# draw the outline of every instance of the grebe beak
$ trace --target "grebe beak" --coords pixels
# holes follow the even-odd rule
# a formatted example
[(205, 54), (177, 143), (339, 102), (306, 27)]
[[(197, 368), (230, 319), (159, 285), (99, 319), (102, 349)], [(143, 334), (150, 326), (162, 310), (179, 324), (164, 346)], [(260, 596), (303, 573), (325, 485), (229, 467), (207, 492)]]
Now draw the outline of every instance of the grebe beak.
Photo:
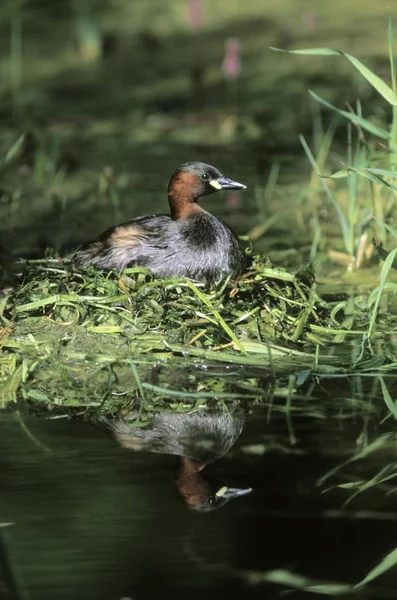
[(247, 186), (237, 182), (222, 175), (222, 177), (218, 177), (218, 179), (213, 179), (208, 183), (217, 190), (245, 190)]
[(215, 188), (217, 190), (226, 189), (235, 190), (246, 189), (245, 185), (232, 180), (226, 177), (222, 176), (217, 179), (214, 179), (209, 182), (211, 186)]

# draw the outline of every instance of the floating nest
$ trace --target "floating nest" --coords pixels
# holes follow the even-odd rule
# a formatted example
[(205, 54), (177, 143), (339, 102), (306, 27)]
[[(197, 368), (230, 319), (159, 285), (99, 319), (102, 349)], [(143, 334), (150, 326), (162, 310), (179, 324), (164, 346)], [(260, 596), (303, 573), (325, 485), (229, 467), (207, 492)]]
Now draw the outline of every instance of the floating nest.
[[(139, 367), (134, 373), (135, 388), (147, 384), (146, 368), (168, 361), (175, 367), (175, 357), (180, 358), (176, 365), (197, 365), (200, 360), (210, 364), (225, 362), (237, 365), (274, 366), (279, 360), (285, 364), (288, 357), (301, 365), (302, 356), (309, 356), (312, 362), (315, 345), (331, 341), (327, 331), (331, 323), (329, 306), (317, 295), (314, 273), (309, 269), (296, 273), (274, 267), (267, 258), (254, 257), (250, 269), (234, 282), (229, 281), (210, 289), (186, 279), (155, 279), (146, 268), (130, 268), (119, 274), (94, 270), (75, 270), (68, 261), (55, 258), (19, 263), (18, 284), (0, 299), (1, 331), (0, 346), (4, 347), (0, 365), (3, 398), (17, 398), (19, 394), (52, 402), (61, 394), (61, 387), (85, 387), (93, 372), (107, 372), (95, 389), (109, 385), (109, 364), (112, 368), (114, 385), (122, 387), (120, 373), (114, 375), (114, 365), (127, 367), (130, 380), (132, 364)], [(52, 384), (53, 392), (47, 392)]]

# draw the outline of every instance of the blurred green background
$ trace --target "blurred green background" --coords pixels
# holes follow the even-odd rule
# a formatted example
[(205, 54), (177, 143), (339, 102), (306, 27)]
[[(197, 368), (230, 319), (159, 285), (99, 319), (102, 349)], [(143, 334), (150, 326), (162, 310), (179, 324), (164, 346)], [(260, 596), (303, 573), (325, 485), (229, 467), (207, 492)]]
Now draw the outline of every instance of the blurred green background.
[[(357, 56), (380, 75), (388, 77), (387, 24), (390, 3), (383, 1), (336, 0), (332, 3), (304, 0), (71, 0), (15, 0), (2, 2), (0, 9), (0, 152), (3, 157), (21, 134), (25, 135), (16, 156), (2, 170), (0, 197), (0, 251), (4, 262), (15, 256), (41, 256), (47, 246), (63, 252), (119, 221), (150, 212), (168, 212), (165, 191), (171, 172), (186, 160), (200, 160), (214, 164), (228, 175), (247, 183), (250, 189), (243, 195), (217, 195), (205, 206), (228, 221), (240, 234), (274, 213), (295, 207), (297, 193), (295, 188), (310, 171), (297, 135), (313, 136), (313, 104), (307, 93), (308, 87), (339, 106), (361, 97), (365, 102), (366, 115), (387, 119), (383, 102), (345, 60), (275, 54), (268, 46), (287, 48), (327, 46), (345, 50)], [(268, 198), (264, 193), (271, 166), (277, 165), (282, 190)], [(293, 212), (273, 232), (279, 239), (297, 225)], [(346, 126), (339, 133), (342, 144), (346, 140)], [(303, 230), (303, 236), (310, 244), (310, 236)]]

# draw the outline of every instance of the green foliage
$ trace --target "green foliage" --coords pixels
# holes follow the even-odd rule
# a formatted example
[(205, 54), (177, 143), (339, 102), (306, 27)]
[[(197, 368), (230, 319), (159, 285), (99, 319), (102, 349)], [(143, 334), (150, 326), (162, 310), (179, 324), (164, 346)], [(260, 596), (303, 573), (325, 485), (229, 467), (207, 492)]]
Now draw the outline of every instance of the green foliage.
[(397, 105), (397, 97), (393, 89), (392, 89), (380, 78), (356, 58), (349, 54), (342, 51), (328, 48), (316, 48), (293, 50), (284, 50), (276, 48), (271, 48), (272, 50), (280, 52), (287, 52), (292, 54), (296, 54), (318, 56), (343, 56), (348, 59), (351, 63), (360, 73), (374, 88), (378, 93), (392, 105)]
[(370, 583), (396, 566), (397, 562), (397, 548), (389, 553), (360, 581), (355, 585), (325, 581), (319, 581), (285, 570), (279, 569), (261, 573), (259, 572), (249, 572), (245, 575), (249, 582), (253, 584), (257, 584), (263, 582), (268, 582), (281, 585), (288, 588), (304, 591), (308, 593), (317, 594), (321, 596), (334, 597), (350, 595), (354, 595), (359, 591), (364, 591)]
[[(347, 177), (348, 181), (348, 200), (347, 216), (344, 211), (342, 204), (327, 184), (322, 183), (326, 195), (336, 211), (341, 228), (345, 249), (348, 255), (354, 258), (354, 264), (359, 264), (362, 241), (361, 236), (373, 216), (387, 225), (386, 220), (396, 215), (396, 194), (397, 188), (393, 182), (397, 171), (397, 113), (396, 109), (397, 101), (394, 65), (393, 38), (392, 24), (389, 19), (388, 36), (388, 45), (392, 87), (355, 57), (343, 51), (327, 48), (315, 48), (292, 50), (271, 49), (275, 51), (306, 56), (341, 56), (347, 59), (364, 78), (392, 107), (392, 122), (390, 131), (361, 116), (361, 104), (357, 102), (357, 110), (343, 110), (326, 101), (313, 91), (309, 90), (310, 96), (321, 105), (348, 121), (348, 163), (340, 170), (331, 175), (325, 175), (321, 173), (307, 143), (303, 140), (304, 148), (314, 171), (322, 178), (327, 177), (337, 180)], [(387, 156), (388, 164), (379, 168), (375, 160), (374, 143), (365, 140), (364, 131), (375, 138), (388, 141), (389, 149)], [(357, 128), (357, 140), (355, 152), (352, 149), (352, 134), (351, 127)], [(361, 186), (358, 178), (367, 179), (371, 184), (371, 188)], [(377, 232), (383, 242), (387, 241), (384, 228), (380, 228)], [(387, 192), (391, 199), (385, 211), (385, 199), (388, 200)], [(363, 208), (366, 213), (363, 221)]]

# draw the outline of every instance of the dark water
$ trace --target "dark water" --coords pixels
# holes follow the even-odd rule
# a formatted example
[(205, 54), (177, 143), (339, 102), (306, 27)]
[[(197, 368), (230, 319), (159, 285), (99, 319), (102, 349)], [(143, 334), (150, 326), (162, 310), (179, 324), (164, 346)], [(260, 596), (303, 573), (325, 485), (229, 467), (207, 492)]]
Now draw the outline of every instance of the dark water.
[[(370, 443), (382, 433), (395, 431), (390, 419), (382, 430), (377, 424), (387, 412), (379, 397), (368, 400), (369, 381), (363, 381), (363, 394), (352, 393), (351, 381), (336, 384), (330, 381), (313, 388), (307, 396), (307, 409), (292, 410), (289, 430), (282, 402), (275, 401), (272, 410), (259, 406), (250, 408), (242, 433), (229, 453), (204, 469), (212, 479), (243, 487), (253, 487), (252, 492), (212, 512), (200, 513), (187, 508), (177, 496), (174, 482), (175, 456), (120, 448), (102, 429), (79, 419), (46, 420), (24, 414), (2, 414), (0, 421), (1, 522), (10, 524), (0, 529), (0, 598), (43, 600), (55, 598), (95, 600), (126, 598), (194, 598), (198, 597), (223, 598), (235, 593), (248, 598), (277, 598), (288, 586), (247, 584), (244, 574), (247, 570), (262, 571), (284, 569), (316, 579), (356, 583), (397, 545), (397, 514), (394, 494), (386, 494), (392, 487), (377, 486), (358, 495), (345, 509), (342, 505), (352, 492), (331, 486), (349, 481), (368, 480), (397, 457), (394, 440), (366, 459), (345, 467), (320, 487), (318, 479), (358, 451), (363, 440)], [(395, 576), (391, 570), (374, 584), (374, 593), (365, 593), (359, 598), (395, 598)], [(296, 591), (293, 597), (304, 598), (318, 596)], [(296, 443), (291, 443), (291, 423)], [(396, 382), (391, 378), (388, 383), (390, 390)]]

